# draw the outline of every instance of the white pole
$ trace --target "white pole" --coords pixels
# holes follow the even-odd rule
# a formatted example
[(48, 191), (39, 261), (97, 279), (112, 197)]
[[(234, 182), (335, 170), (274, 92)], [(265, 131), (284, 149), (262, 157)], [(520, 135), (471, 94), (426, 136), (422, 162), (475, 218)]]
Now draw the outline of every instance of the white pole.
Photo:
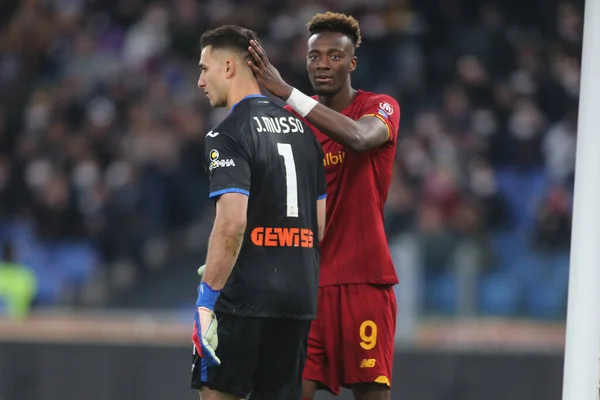
[(563, 387), (563, 400), (595, 400), (597, 396), (598, 372), (598, 356), (600, 349), (600, 0), (587, 0), (585, 7), (581, 82), (574, 201), (573, 231), (571, 247), (570, 271)]

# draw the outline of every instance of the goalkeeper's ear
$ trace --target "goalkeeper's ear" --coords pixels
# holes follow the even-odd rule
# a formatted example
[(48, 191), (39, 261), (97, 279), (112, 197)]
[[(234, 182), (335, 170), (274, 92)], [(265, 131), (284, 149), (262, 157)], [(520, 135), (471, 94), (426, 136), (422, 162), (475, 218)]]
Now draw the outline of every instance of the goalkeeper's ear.
[(201, 280), (205, 271), (206, 265), (202, 265), (202, 266), (198, 268), (197, 273), (199, 276)]

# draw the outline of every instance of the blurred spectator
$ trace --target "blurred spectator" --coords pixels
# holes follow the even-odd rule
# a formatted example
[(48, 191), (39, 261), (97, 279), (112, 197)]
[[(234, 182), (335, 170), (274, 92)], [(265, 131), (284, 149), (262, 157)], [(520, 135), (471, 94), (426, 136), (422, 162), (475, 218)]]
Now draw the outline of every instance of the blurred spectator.
[(35, 275), (23, 265), (15, 262), (12, 245), (6, 242), (2, 247), (2, 257), (0, 261), (0, 315), (6, 315), (10, 318), (24, 318), (28, 313), (34, 299), (37, 288), (37, 284)]
[(507, 226), (510, 221), (510, 216), (508, 212), (508, 205), (502, 193), (500, 193), (492, 167), (484, 158), (475, 158), (469, 167), (469, 180), (468, 182), (470, 191), (481, 204), (483, 209), (479, 221), (484, 225), (478, 229), (486, 228), (492, 230), (500, 229)]
[(35, 192), (32, 206), (34, 218), (37, 228), (37, 236), (40, 240), (52, 242), (61, 239), (79, 239), (87, 237), (83, 225), (82, 216), (74, 201), (65, 176), (59, 175), (50, 178)]
[(457, 243), (456, 238), (445, 223), (444, 213), (441, 207), (435, 204), (429, 203), (422, 206), (419, 212), (418, 223), (419, 235), (419, 239), (423, 261), (423, 265), (428, 275), (436, 275), (449, 270), (452, 255)]
[(546, 169), (550, 178), (557, 182), (568, 183), (574, 179), (576, 144), (577, 120), (577, 110), (572, 110), (561, 120), (553, 125), (548, 131), (543, 144), (543, 150), (546, 160)]
[(393, 180), (389, 191), (386, 206), (385, 225), (388, 238), (410, 231), (414, 227), (415, 204), (415, 196), (408, 186), (399, 179)]
[(570, 210), (569, 199), (569, 195), (564, 187), (560, 186), (554, 186), (549, 191), (538, 210), (536, 224), (536, 228), (534, 234), (534, 246), (540, 250), (549, 251), (567, 250), (570, 246), (571, 236), (571, 222), (572, 216)]

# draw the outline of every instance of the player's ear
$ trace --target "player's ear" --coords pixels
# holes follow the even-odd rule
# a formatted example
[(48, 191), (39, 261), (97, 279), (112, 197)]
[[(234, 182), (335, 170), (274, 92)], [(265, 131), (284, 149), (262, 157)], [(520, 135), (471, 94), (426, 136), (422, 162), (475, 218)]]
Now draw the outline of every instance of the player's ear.
[(233, 62), (234, 61), (229, 59), (225, 61), (225, 78), (231, 78), (235, 73), (235, 63)]
[(349, 71), (351, 73), (356, 69), (357, 65), (357, 60), (358, 60), (356, 56), (353, 56), (350, 62), (350, 66)]

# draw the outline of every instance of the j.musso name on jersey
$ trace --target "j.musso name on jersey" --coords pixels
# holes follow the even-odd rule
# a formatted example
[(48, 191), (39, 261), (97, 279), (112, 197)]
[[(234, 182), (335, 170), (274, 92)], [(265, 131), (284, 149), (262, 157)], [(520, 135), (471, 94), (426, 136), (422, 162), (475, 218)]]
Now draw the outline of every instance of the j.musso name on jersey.
[(210, 161), (209, 168), (209, 172), (210, 172), (214, 169), (220, 167), (231, 167), (236, 165), (232, 159), (219, 159), (219, 154), (218, 150), (214, 149), (210, 151), (209, 155)]
[(276, 133), (298, 133), (296, 132), (304, 133), (304, 128), (300, 120), (292, 116), (286, 117), (283, 116), (279, 117), (269, 117), (263, 116), (261, 117), (253, 117), (254, 123), (256, 128), (256, 132), (261, 133), (261, 132)]

